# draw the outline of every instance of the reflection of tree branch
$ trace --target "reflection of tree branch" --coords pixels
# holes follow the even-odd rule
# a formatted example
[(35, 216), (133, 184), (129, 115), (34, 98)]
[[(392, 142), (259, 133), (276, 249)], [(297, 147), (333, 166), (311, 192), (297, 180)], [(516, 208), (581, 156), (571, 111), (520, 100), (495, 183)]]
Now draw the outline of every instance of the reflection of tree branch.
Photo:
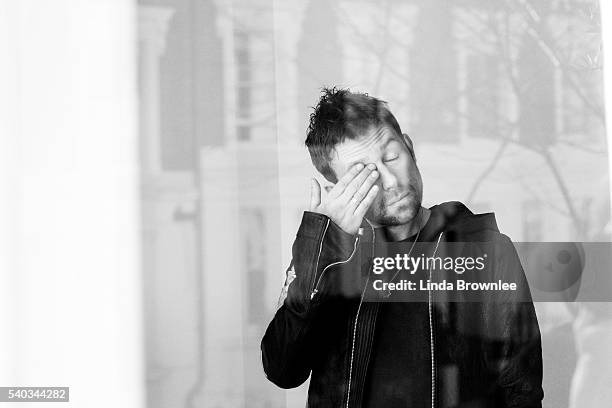
[[(476, 180), (468, 196), (468, 202), (473, 199), (479, 187), (494, 168), (506, 150), (508, 143), (513, 143), (543, 156), (547, 165), (550, 169), (553, 176), (563, 197), (568, 210), (568, 214), (579, 233), (583, 232), (581, 219), (575, 209), (572, 199), (561, 174), (548, 148), (531, 145), (520, 140), (510, 139), (505, 136), (495, 155), (490, 163)], [(530, 26), (528, 32), (531, 37), (552, 61), (554, 65), (562, 71), (570, 86), (576, 93), (587, 107), (593, 111), (596, 115), (602, 118), (602, 112), (595, 106), (590, 101), (566, 71), (565, 67), (561, 64), (558, 54), (545, 40), (549, 40), (546, 34), (542, 32), (540, 25), (541, 20), (526, 0), (519, 0), (526, 10), (522, 13)], [(497, 25), (489, 22), (489, 28), (497, 38), (501, 53), (501, 60), (515, 95), (519, 97), (521, 92), (517, 76), (514, 67), (515, 62), (511, 59), (510, 52), (509, 35), (502, 36)], [(592, 153), (606, 153), (578, 145), (566, 140), (557, 140), (575, 148)], [(506, 23), (504, 28), (508, 30), (509, 22), (506, 14)]]
[[(341, 10), (337, 10), (337, 14), (344, 16), (342, 21), (349, 28), (359, 41), (359, 44), (361, 48), (369, 52), (378, 59), (381, 67), (401, 80), (410, 81), (410, 77), (404, 72), (398, 70), (394, 65), (387, 62), (385, 57), (386, 52), (380, 51), (378, 44), (372, 41), (372, 36), (363, 33), (360, 26), (351, 19), (347, 13), (341, 13)], [(397, 38), (393, 36), (388, 36), (389, 41), (384, 41), (385, 51), (391, 43), (392, 41), (394, 45), (398, 45), (402, 48), (408, 48), (408, 44), (403, 43)], [(470, 42), (463, 44), (466, 49), (480, 52), (480, 50)], [(365, 59), (360, 54), (357, 60), (362, 61)], [(385, 30), (385, 34), (389, 34), (389, 26), (387, 26)], [(344, 58), (348, 60), (352, 56), (345, 56)], [(454, 95), (449, 98), (454, 98), (458, 95)]]
[[(343, 21), (352, 31), (360, 40), (360, 46), (364, 47), (378, 58), (380, 63), (380, 67), (381, 71), (384, 68), (401, 79), (408, 81), (409, 79), (405, 74), (399, 71), (393, 67), (393, 65), (389, 64), (384, 57), (384, 53), (378, 50), (376, 46), (371, 41), (371, 36), (367, 36), (361, 31), (356, 23), (354, 23), (346, 13), (341, 14), (339, 9), (337, 11), (338, 15), (343, 15)], [(385, 42), (385, 47), (387, 47), (387, 42)]]
[(380, 54), (380, 60), (379, 68), (377, 76), (376, 81), (373, 88), (376, 94), (378, 94), (380, 86), (382, 79), (382, 75), (384, 71), (384, 67), (389, 46), (390, 41), (389, 37), (390, 37), (389, 23), (391, 14), (391, 4), (390, 0), (387, 0), (386, 4), (385, 13), (385, 25), (383, 45), (383, 49)]
[(578, 85), (575, 80), (567, 71), (566, 67), (562, 63), (555, 46), (551, 45), (550, 39), (545, 28), (542, 27), (543, 19), (536, 14), (535, 10), (527, 0), (518, 0), (525, 9), (522, 15), (526, 16), (525, 21), (529, 26), (527, 32), (543, 51), (550, 58), (552, 63), (563, 72), (564, 77), (571, 88), (587, 107), (589, 107), (596, 116), (601, 120), (605, 122), (604, 110), (593, 104)]
[(540, 196), (537, 193), (528, 183), (524, 183), (523, 180), (525, 178), (521, 178), (521, 186), (526, 190), (531, 193), (531, 196), (536, 198), (540, 202), (541, 202), (546, 206), (557, 212), (565, 217), (570, 217), (569, 212), (558, 206), (548, 200), (542, 200)]
[(465, 202), (471, 202), (480, 186), (484, 181), (491, 173), (497, 164), (509, 143), (509, 138), (504, 138), (501, 143), (496, 153), (493, 158), (489, 164), (480, 175), (476, 180)]
[(607, 152), (604, 150), (593, 149), (571, 141), (566, 139), (558, 139), (558, 143), (562, 143), (572, 147), (573, 149), (582, 151), (588, 153), (601, 155), (605, 155)]
[(501, 142), (494, 156), (490, 162), (475, 181), (467, 197), (466, 201), (471, 202), (474, 198), (478, 190), (482, 184), (495, 168), (499, 162), (509, 144), (514, 144), (522, 148), (533, 152), (542, 156), (545, 160), (546, 165), (550, 168), (552, 174), (564, 199), (568, 212), (564, 212), (556, 206), (550, 205), (560, 213), (569, 216), (579, 233), (582, 233), (582, 221), (574, 207), (572, 199), (561, 174), (557, 167), (555, 162), (548, 148), (535, 146), (513, 138), (512, 137), (513, 130), (510, 130), (507, 135), (501, 137)]
[(579, 234), (582, 233), (582, 223), (579, 216), (576, 211), (573, 205), (572, 200), (561, 175), (552, 156), (548, 150), (544, 149), (541, 152), (546, 160), (556, 180), (560, 190), (565, 200), (572, 219), (574, 223)]
[[(468, 196), (468, 202), (474, 197), (482, 183), (495, 167), (497, 163), (504, 153), (508, 144), (513, 143), (544, 156), (547, 165), (551, 170), (566, 202), (570, 217), (578, 227), (580, 223), (569, 193), (550, 153), (545, 147), (534, 146), (519, 140), (516, 140), (501, 136), (502, 141), (496, 153), (491, 162), (477, 179)], [(568, 75), (566, 67), (561, 64), (559, 55), (550, 44), (550, 39), (542, 30), (541, 24), (542, 20), (525, 0), (521, 5), (526, 8), (521, 14), (531, 28), (527, 31), (530, 36), (550, 59), (556, 67), (560, 69), (568, 79), (568, 83), (587, 107), (601, 117), (601, 111), (589, 101), (585, 94), (578, 88), (573, 78)], [(517, 72), (515, 68), (516, 61), (512, 60), (509, 39), (509, 28), (510, 24), (506, 14), (505, 37), (499, 30), (499, 26), (489, 19), (487, 20), (477, 16), (479, 21), (492, 31), (496, 38), (495, 42), (499, 45), (501, 61), (508, 80), (516, 97), (522, 93)], [(385, 53), (379, 50), (350, 18), (344, 18), (345, 22), (359, 39), (362, 45), (380, 59), (380, 73), (383, 67), (401, 79), (408, 79), (406, 75), (398, 71), (385, 60)], [(474, 35), (476, 30), (460, 19), (456, 21), (462, 24)], [(600, 153), (600, 152), (586, 148), (581, 149), (593, 153)], [(571, 146), (571, 143), (564, 140), (558, 140)], [(458, 95), (468, 94), (467, 89)], [(457, 114), (466, 116), (462, 111)], [(469, 41), (466, 46), (471, 47)], [(511, 10), (516, 8), (510, 5)], [(579, 148), (576, 144), (572, 146)]]
[(581, 232), (581, 228), (582, 222), (574, 207), (572, 199), (561, 174), (557, 167), (553, 157), (551, 154), (549, 149), (545, 147), (540, 147), (531, 145), (519, 140), (507, 139), (510, 142), (543, 156), (554, 177), (560, 191), (566, 203), (569, 213), (569, 215), (577, 229), (577, 231)]
[[(494, 33), (498, 37), (498, 41), (501, 51), (503, 66), (506, 72), (516, 98), (520, 96), (520, 88), (518, 81), (517, 75), (510, 53), (511, 46), (509, 42), (510, 36), (510, 23), (508, 14), (506, 14), (504, 28), (505, 32), (503, 37), (495, 24), (490, 26)], [(505, 44), (502, 39), (503, 38), (505, 39)]]

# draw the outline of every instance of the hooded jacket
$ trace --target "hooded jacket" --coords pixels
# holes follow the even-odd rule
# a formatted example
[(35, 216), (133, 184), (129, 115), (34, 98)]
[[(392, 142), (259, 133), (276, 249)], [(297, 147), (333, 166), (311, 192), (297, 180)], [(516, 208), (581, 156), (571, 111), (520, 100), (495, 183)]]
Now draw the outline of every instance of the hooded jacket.
[[(262, 361), (267, 378), (281, 388), (295, 388), (310, 378), (307, 407), (362, 407), (368, 367), (371, 357), (380, 303), (363, 300), (373, 278), (371, 262), (378, 233), (365, 222), (357, 235), (347, 234), (325, 215), (305, 211), (292, 248), (292, 261), (286, 273), (287, 277), (280, 304), (261, 341)], [(447, 408), (454, 407), (524, 407), (542, 407), (542, 359), (540, 335), (536, 315), (531, 299), (517, 299), (511, 292), (496, 300), (485, 293), (479, 301), (450, 301), (436, 296), (432, 290), (427, 299), (429, 327), (430, 371), (431, 394), (421, 396), (420, 406)], [(460, 202), (448, 202), (430, 208), (441, 218), (437, 233), (438, 244), (446, 242), (477, 242), (494, 243), (505, 247), (494, 260), (495, 270), (507, 277), (511, 275), (524, 292), (529, 293), (527, 282), (515, 249), (508, 237), (499, 233), (493, 213), (475, 215)], [(443, 372), (449, 366), (456, 374), (451, 382)], [(408, 347), (411, 339), (405, 339)]]

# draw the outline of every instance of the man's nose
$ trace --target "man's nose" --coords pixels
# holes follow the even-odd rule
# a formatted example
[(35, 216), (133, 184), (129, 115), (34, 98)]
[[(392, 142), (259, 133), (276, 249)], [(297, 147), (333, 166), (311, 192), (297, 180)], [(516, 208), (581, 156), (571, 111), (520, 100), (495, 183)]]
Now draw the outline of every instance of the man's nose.
[(381, 185), (384, 190), (392, 190), (396, 188), (398, 184), (397, 181), (397, 177), (383, 164), (378, 164), (377, 169), (380, 174), (379, 181)]

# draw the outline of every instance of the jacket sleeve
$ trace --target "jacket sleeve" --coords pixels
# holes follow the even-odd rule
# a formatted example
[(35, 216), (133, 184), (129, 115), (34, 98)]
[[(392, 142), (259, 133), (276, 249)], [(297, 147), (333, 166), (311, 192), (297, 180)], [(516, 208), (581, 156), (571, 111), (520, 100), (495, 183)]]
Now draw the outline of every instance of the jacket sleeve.
[(516, 282), (518, 290), (495, 300), (490, 306), (496, 309), (490, 316), (503, 334), (501, 343), (494, 354), (495, 368), (497, 375), (497, 385), (496, 406), (507, 408), (541, 408), (543, 396), (542, 381), (542, 353), (540, 331), (527, 280), (516, 250), (508, 237), (502, 235), (502, 241), (498, 247), (501, 252), (496, 267), (498, 276), (503, 280)]
[(268, 379), (281, 388), (293, 388), (302, 384), (310, 376), (312, 356), (317, 351), (313, 349), (314, 328), (320, 309), (320, 305), (324, 303), (331, 285), (320, 285), (321, 280), (327, 281), (327, 275), (322, 279), (324, 271), (335, 265), (343, 264), (353, 256), (359, 243), (359, 236), (346, 233), (326, 216), (317, 213), (305, 211), (292, 248), (292, 258), (280, 301), (280, 305), (266, 331), (261, 342), (262, 361), (264, 370)]

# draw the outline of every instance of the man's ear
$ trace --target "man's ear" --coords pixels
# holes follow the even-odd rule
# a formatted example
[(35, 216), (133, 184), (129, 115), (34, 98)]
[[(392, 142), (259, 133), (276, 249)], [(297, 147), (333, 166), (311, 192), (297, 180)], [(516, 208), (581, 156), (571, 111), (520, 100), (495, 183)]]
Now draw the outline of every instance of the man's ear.
[(407, 147), (414, 161), (416, 162), (416, 158), (414, 152), (413, 144), (412, 141), (409, 136), (405, 133), (403, 133), (402, 136), (403, 140)]

